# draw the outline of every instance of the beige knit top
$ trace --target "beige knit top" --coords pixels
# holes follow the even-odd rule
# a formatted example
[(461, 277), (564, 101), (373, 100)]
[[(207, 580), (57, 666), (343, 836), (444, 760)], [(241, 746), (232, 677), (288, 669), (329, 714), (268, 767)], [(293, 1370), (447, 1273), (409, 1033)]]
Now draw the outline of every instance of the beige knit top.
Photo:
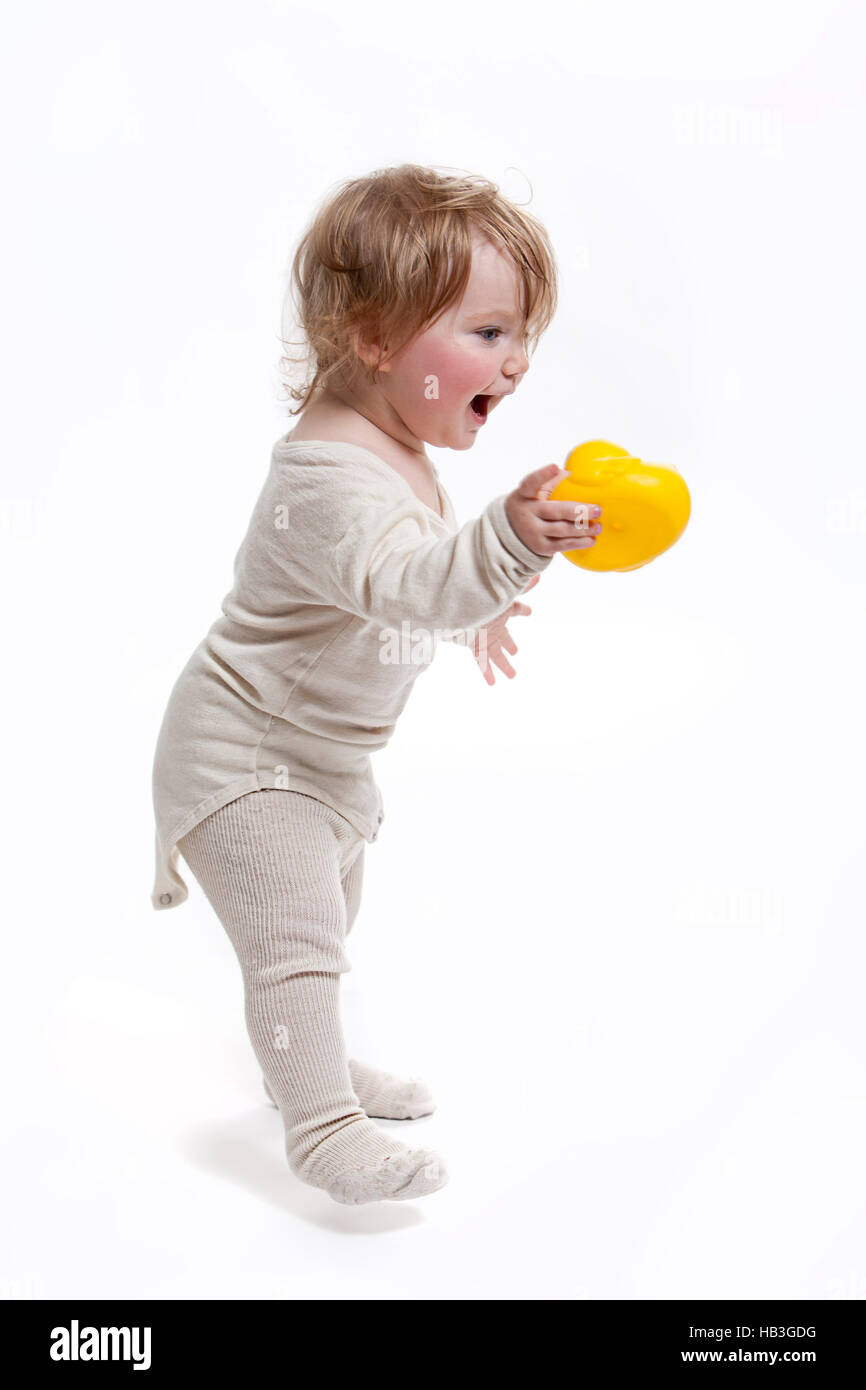
[(512, 530), (501, 495), (459, 530), (451, 501), (433, 465), (444, 517), (431, 510), (393, 467), (365, 447), (328, 441), (292, 441), (283, 436), (273, 447), (270, 467), (234, 565), (234, 585), (222, 604), (222, 613), (193, 652), (172, 689), (158, 737), (153, 768), (156, 861), (152, 903), (158, 909), (178, 906), (189, 893), (179, 870), (178, 840), (209, 814), (252, 789), (282, 787), (313, 795), (341, 814), (370, 842), (376, 840), (385, 809), (371, 766), (371, 754), (386, 745), (418, 675), (429, 666), (440, 638), (470, 644), (477, 630), (503, 611), (551, 560), (529, 550)]

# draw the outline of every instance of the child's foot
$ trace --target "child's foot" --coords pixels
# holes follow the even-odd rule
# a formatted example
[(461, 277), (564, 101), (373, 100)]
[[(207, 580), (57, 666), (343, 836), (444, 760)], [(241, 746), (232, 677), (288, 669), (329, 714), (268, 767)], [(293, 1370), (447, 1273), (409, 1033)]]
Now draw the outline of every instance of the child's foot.
[(378, 1129), (367, 1116), (362, 1116), (345, 1124), (316, 1144), (303, 1160), (289, 1153), (289, 1165), (301, 1181), (325, 1190), (338, 1203), (355, 1205), (377, 1201), (414, 1199), (436, 1191), (449, 1180), (443, 1159), (434, 1151), (421, 1148), (411, 1149)]
[(413, 1119), (435, 1112), (436, 1107), (427, 1085), (419, 1079), (402, 1080), (394, 1075), (349, 1058), (349, 1069), (354, 1089), (362, 1109), (372, 1118)]
[[(432, 1113), (436, 1108), (429, 1090), (424, 1082), (419, 1080), (403, 1081), (390, 1074), (349, 1058), (349, 1069), (354, 1090), (361, 1107), (369, 1117), (388, 1119), (412, 1119)], [(272, 1103), (276, 1104), (267, 1082), (263, 1077), (265, 1091)]]
[(333, 1199), (344, 1204), (360, 1204), (378, 1200), (401, 1200), (417, 1198), (436, 1191), (447, 1183), (448, 1176), (443, 1159), (432, 1150), (418, 1149), (407, 1149), (406, 1153), (384, 1158), (380, 1163), (346, 1171), (333, 1180), (327, 1189)]

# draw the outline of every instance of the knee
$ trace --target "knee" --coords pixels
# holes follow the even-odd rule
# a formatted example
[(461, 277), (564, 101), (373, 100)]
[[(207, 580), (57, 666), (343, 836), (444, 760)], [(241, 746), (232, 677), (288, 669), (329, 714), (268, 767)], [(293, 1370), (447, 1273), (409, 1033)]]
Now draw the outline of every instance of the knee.
[(247, 963), (246, 973), (251, 984), (263, 989), (277, 988), (295, 977), (312, 973), (335, 975), (346, 973), (351, 970), (351, 964), (342, 946), (337, 943), (329, 946), (324, 946), (308, 943), (301, 947), (296, 946), (283, 952), (269, 953), (267, 957), (253, 960)]

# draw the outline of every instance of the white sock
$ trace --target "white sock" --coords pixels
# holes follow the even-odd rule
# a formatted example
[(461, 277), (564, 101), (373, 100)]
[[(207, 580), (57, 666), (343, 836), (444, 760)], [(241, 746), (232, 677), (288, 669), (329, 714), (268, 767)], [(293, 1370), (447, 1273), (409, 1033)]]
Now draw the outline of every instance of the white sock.
[[(426, 1083), (418, 1079), (403, 1080), (392, 1074), (350, 1058), (348, 1064), (354, 1091), (362, 1108), (369, 1118), (400, 1119), (413, 1119), (433, 1113), (436, 1107)], [(276, 1104), (266, 1079), (263, 1078), (265, 1091), (272, 1103)]]

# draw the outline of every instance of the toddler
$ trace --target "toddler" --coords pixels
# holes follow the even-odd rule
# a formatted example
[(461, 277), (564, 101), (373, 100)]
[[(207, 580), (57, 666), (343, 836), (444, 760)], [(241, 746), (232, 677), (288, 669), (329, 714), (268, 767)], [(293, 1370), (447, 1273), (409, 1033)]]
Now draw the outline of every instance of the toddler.
[(351, 968), (344, 946), (359, 909), (366, 844), (376, 842), (385, 814), (370, 755), (387, 744), (417, 676), (426, 669), (440, 637), (468, 646), (490, 685), (493, 663), (510, 677), (508, 617), (532, 611), (515, 597), (534, 585), (556, 552), (592, 545), (601, 526), (572, 502), (548, 500), (564, 471), (553, 464), (535, 471), (461, 528), (425, 444), (464, 452), (529, 369), (529, 352), (556, 312), (556, 267), (545, 230), (488, 181), (405, 164), (346, 182), (319, 206), (294, 252), (288, 301), (303, 330), (313, 379), (290, 391), (301, 419), (273, 447), (269, 470), (235, 561), (233, 588), (173, 687), (160, 729), (152, 774), (157, 846), (153, 907), (171, 909), (187, 899), (180, 855), (207, 896), (236, 951), (243, 977), (246, 1026), (270, 1096), (282, 1115), (288, 1164), (295, 1176), (346, 1205), (420, 1197), (444, 1186), (448, 1176), (440, 1154), (395, 1140), (373, 1122), (377, 1118), (412, 1119), (435, 1109), (427, 1088), (348, 1058), (338, 1008), (339, 976)]

